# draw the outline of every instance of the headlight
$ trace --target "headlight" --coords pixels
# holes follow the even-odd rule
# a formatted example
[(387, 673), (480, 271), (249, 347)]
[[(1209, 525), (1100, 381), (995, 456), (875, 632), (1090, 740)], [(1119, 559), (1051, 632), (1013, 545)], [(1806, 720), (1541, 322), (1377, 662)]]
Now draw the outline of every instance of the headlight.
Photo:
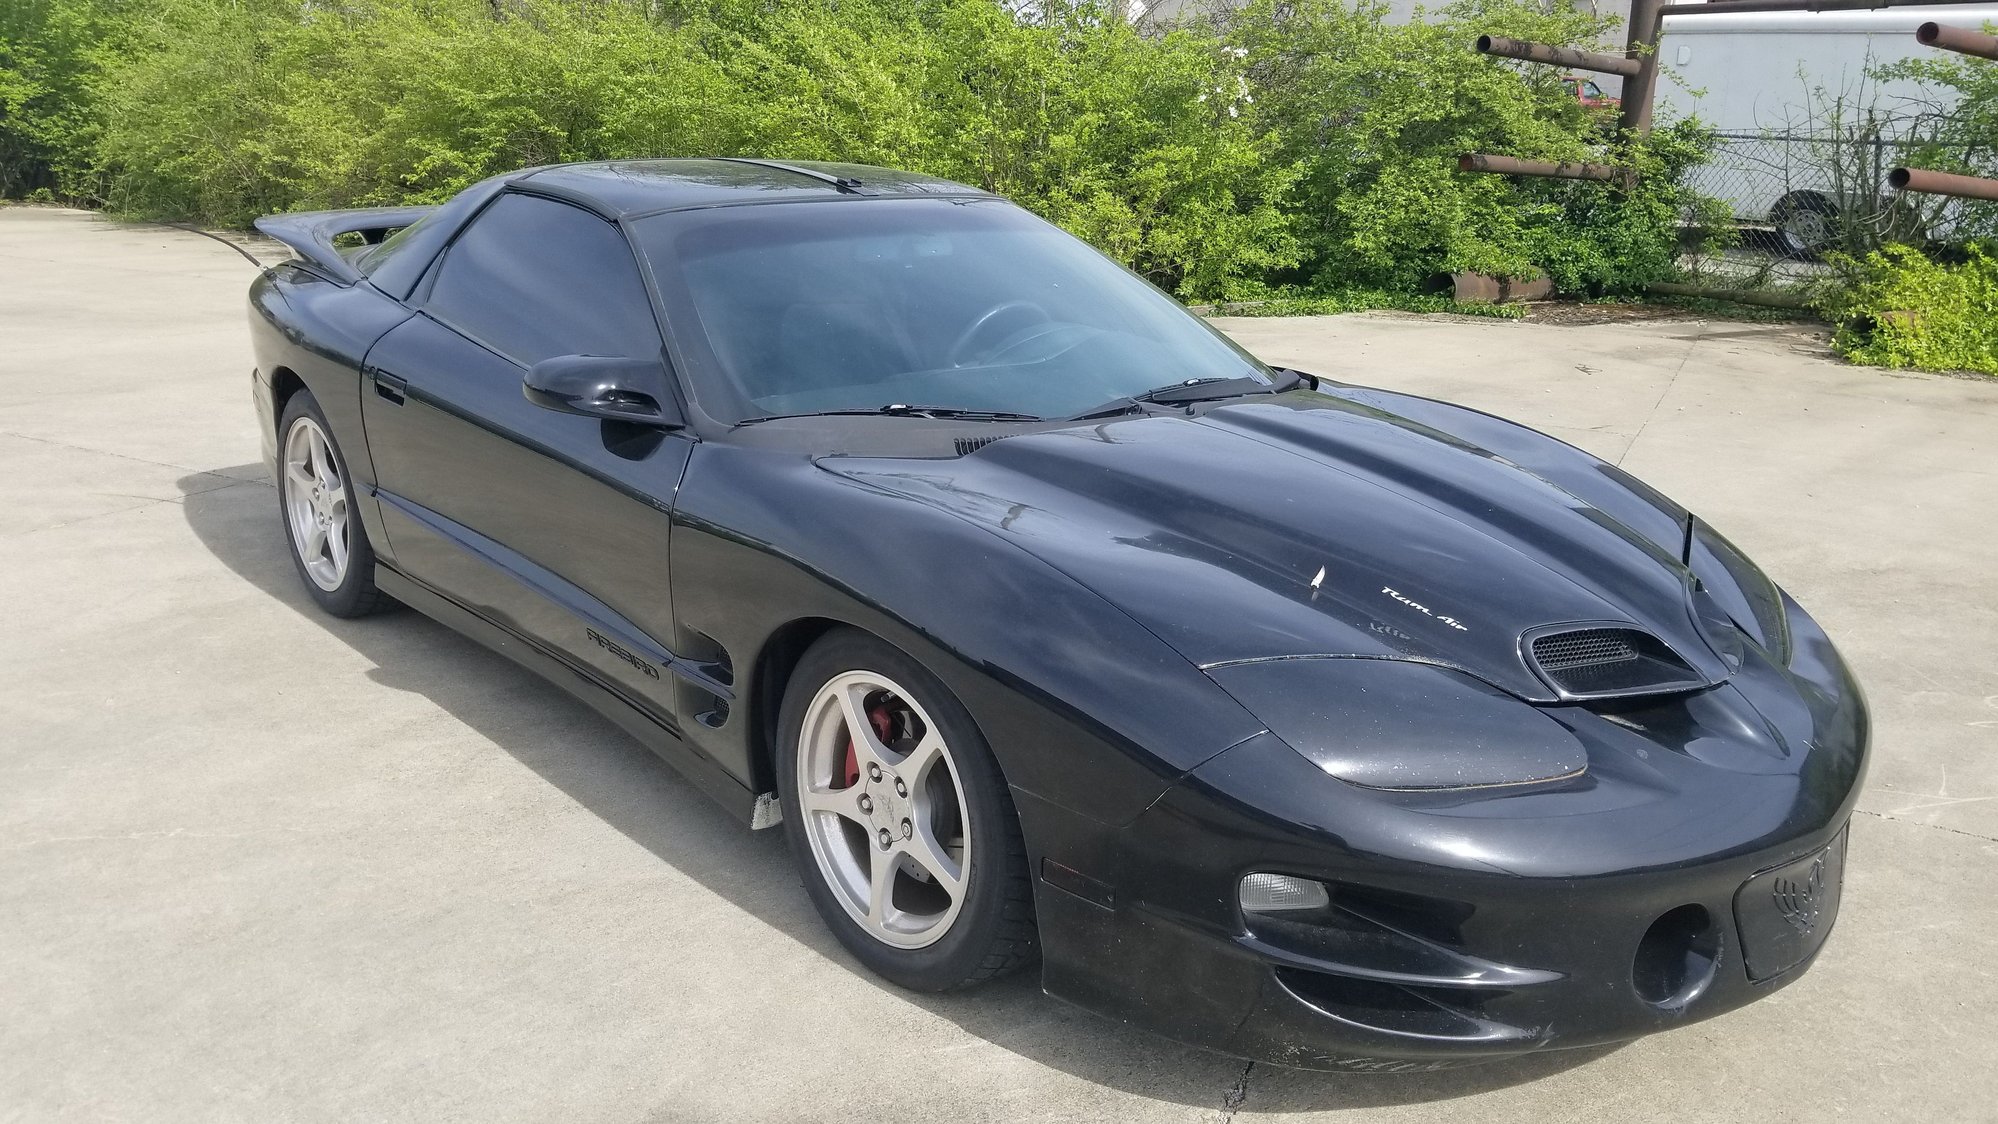
[(1264, 661), (1211, 668), (1208, 674), (1275, 734), (1329, 775), (1352, 784), (1384, 789), (1453, 789), (1529, 783), (1580, 775), (1587, 766), (1586, 750), (1564, 728), (1529, 705), (1467, 675), (1423, 663), (1353, 658), (1316, 657)]

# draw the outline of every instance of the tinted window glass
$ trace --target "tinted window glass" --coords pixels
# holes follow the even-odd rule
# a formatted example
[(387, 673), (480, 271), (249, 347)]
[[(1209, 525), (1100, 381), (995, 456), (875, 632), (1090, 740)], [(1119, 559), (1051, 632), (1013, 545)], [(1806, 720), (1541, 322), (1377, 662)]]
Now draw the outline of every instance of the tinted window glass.
[(491, 204), (447, 250), (424, 308), (432, 315), (526, 366), (557, 355), (586, 354), (638, 358), (656, 356), (660, 349), (659, 334), (632, 255), (622, 235), (611, 224), (576, 207), (530, 196), (507, 194)]
[(373, 276), (394, 257), (411, 245), (420, 243), (428, 227), (434, 224), (436, 212), (432, 211), (408, 226), (396, 230), (387, 238), (378, 244), (366, 246), (353, 255), (352, 260), (362, 275)]
[(719, 209), (657, 216), (634, 225), (684, 344), (703, 345), (693, 372), (705, 409), (737, 418), (907, 404), (1060, 416), (1098, 406), (1112, 398), (1198, 378), (1268, 380), (1265, 369), (1159, 291), (1064, 232), (1007, 203), (870, 200)]

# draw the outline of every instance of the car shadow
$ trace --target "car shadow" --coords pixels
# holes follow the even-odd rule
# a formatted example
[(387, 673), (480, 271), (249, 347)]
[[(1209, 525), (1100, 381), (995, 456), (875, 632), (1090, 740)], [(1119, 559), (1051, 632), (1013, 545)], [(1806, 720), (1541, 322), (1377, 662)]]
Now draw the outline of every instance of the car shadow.
[[(269, 485), (256, 481), (215, 488), (215, 474), (255, 478), (262, 469), (250, 464), (182, 477), (182, 511), (192, 531), (214, 556), (256, 588), (311, 620), (374, 665), (366, 675), (380, 685), (422, 695), (617, 830), (684, 874), (834, 965), (867, 980), (895, 999), (948, 1019), (971, 1035), (1046, 1066), (1132, 1094), (1200, 1107), (1217, 1107), (1233, 1082), (1249, 1094), (1238, 1102), (1242, 1112), (1280, 1107), (1256, 1092), (1269, 1071), (1132, 1030), (1070, 1007), (1041, 993), (1031, 971), (963, 995), (935, 996), (907, 992), (876, 980), (848, 956), (818, 919), (798, 882), (781, 831), (746, 831), (668, 765), (583, 704), (473, 641), (408, 609), (362, 620), (338, 620), (318, 611), (302, 589), (289, 557)], [(1579, 1066), (1611, 1052), (1613, 1047), (1548, 1052), (1508, 1061), (1436, 1073), (1359, 1075), (1285, 1071), (1271, 1094), (1284, 1110), (1382, 1107), (1442, 1100), (1513, 1086)], [(520, 730), (494, 707), (495, 684), (504, 684), (511, 698), (536, 691), (535, 703), (552, 722)], [(550, 724), (572, 733), (558, 740), (545, 736)]]

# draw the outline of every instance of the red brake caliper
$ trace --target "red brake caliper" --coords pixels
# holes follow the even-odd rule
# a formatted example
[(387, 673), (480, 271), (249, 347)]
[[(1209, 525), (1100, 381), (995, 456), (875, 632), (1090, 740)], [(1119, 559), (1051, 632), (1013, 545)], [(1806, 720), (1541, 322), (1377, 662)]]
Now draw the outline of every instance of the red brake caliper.
[[(893, 725), (892, 717), (885, 706), (878, 703), (867, 710), (868, 718), (878, 737), (884, 745), (891, 741)], [(859, 768), (855, 746), (850, 731), (846, 743), (843, 770), (845, 779), (842, 787), (851, 787), (858, 782)]]

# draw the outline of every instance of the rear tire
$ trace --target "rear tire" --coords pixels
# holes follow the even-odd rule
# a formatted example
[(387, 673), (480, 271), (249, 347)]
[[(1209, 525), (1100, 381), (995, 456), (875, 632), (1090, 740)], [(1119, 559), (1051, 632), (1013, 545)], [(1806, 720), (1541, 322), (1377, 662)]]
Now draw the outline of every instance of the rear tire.
[(288, 398), (279, 424), (278, 507), (292, 559), (305, 589), (321, 609), (336, 617), (353, 618), (380, 612), (397, 604), (374, 585), (375, 558), (359, 516), (351, 473), (311, 392), (301, 389)]
[(808, 649), (788, 682), (777, 727), (776, 768), (787, 836), (808, 894), (824, 921), (848, 951), (876, 974), (913, 991), (945, 992), (977, 985), (1031, 963), (1038, 950), (1025, 848), (1008, 790), (995, 758), (966, 710), (939, 680), (909, 656), (880, 639), (854, 629), (838, 629)]

